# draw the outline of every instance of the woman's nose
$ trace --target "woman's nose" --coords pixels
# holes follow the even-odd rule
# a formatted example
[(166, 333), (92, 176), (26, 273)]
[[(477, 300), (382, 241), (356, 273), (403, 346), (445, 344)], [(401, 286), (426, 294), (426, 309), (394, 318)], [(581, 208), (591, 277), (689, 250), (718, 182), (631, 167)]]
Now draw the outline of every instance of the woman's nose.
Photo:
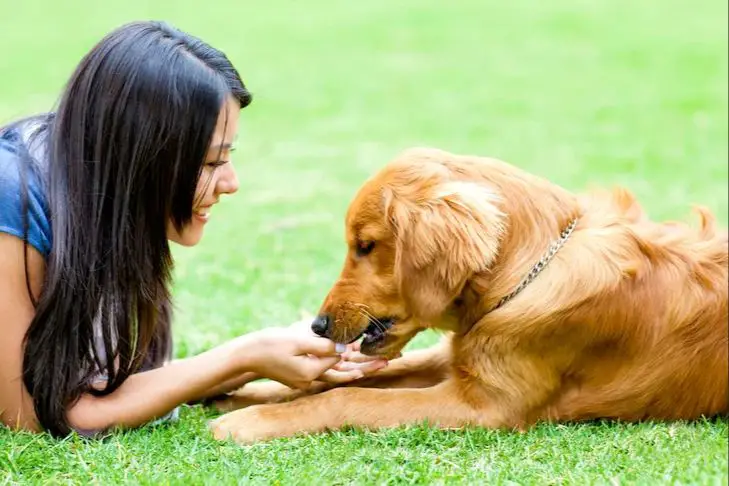
[(234, 194), (239, 189), (239, 182), (237, 177), (237, 173), (232, 163), (228, 163), (223, 166), (224, 172), (220, 174), (217, 185), (217, 192), (220, 194)]

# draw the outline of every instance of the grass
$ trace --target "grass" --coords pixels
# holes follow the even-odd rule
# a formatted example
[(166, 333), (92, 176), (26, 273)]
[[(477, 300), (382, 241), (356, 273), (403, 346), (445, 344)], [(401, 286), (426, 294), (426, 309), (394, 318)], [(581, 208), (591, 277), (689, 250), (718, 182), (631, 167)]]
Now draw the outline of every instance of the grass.
[[(191, 249), (175, 248), (177, 320), (175, 326), (177, 356), (194, 354), (247, 331), (294, 321), (302, 310), (314, 311), (339, 270), (343, 253), (342, 222), (347, 203), (361, 182), (385, 161), (409, 145), (423, 145), (500, 157), (576, 191), (590, 185), (624, 185), (635, 192), (655, 218), (686, 219), (694, 202), (708, 205), (724, 223), (727, 219), (727, 5), (725, 1), (631, 0), (576, 0), (489, 2), (466, 0), (450, 3), (427, 0), (348, 2), (247, 2), (226, 0), (204, 3), (135, 0), (107, 5), (87, 0), (72, 3), (13, 2), (0, 33), (3, 49), (0, 84), (0, 121), (50, 108), (75, 64), (99, 37), (122, 22), (139, 18), (164, 18), (224, 49), (238, 66), (256, 101), (243, 112), (236, 164), (242, 183), (240, 191), (217, 207), (201, 245)], [(287, 484), (517, 483), (522, 484), (726, 484), (729, 471), (727, 420), (674, 424), (542, 426), (524, 435), (478, 430), (442, 433), (422, 426), (374, 433), (353, 430), (244, 447), (212, 441), (203, 424), (214, 412), (197, 407), (184, 410), (180, 423), (127, 432), (97, 443), (74, 438), (63, 441), (0, 430), (0, 483)], [(415, 339), (413, 347), (429, 345), (436, 338), (426, 334)]]
[(351, 430), (327, 435), (302, 437), (242, 448), (210, 441), (205, 435), (203, 410), (196, 409), (185, 412), (182, 424), (171, 427), (150, 427), (110, 438), (102, 443), (89, 443), (78, 438), (60, 442), (24, 434), (11, 437), (7, 457), (0, 460), (15, 480), (32, 483), (74, 483), (78, 482), (160, 484), (426, 484), (462, 483), (475, 484), (562, 484), (627, 483), (722, 484), (726, 477), (726, 422), (706, 422), (689, 425), (619, 425), (541, 426), (525, 435), (475, 429), (459, 432), (440, 432), (421, 426), (368, 434)]

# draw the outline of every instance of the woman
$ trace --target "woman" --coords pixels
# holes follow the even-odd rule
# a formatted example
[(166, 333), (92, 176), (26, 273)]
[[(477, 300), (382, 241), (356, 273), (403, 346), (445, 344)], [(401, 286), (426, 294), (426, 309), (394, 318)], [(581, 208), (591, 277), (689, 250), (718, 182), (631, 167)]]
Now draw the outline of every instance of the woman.
[(178, 405), (230, 391), (257, 377), (266, 377), (294, 387), (303, 387), (314, 380), (349, 381), (386, 365), (382, 361), (343, 364), (337, 344), (309, 333), (290, 329), (268, 329), (240, 337), (197, 356), (167, 364), (170, 357), (170, 293), (172, 261), (169, 240), (188, 247), (198, 243), (214, 206), (223, 195), (235, 193), (239, 183), (230, 160), (239, 111), (251, 102), (251, 96), (226, 56), (202, 41), (160, 22), (139, 22), (123, 26), (108, 35), (86, 55), (70, 79), (56, 112), (19, 121), (0, 129), (0, 359), (0, 418), (8, 427), (47, 431), (60, 437), (74, 430), (89, 435), (115, 427), (136, 427), (174, 411)]

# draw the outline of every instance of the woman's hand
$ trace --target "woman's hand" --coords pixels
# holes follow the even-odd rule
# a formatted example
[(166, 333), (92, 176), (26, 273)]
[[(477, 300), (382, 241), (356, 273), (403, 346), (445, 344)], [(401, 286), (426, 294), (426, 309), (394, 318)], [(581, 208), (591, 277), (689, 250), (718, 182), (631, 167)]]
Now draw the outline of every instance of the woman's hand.
[(386, 366), (388, 361), (378, 358), (370, 357), (359, 353), (359, 345), (355, 343), (338, 350), (337, 344), (330, 340), (315, 335), (310, 328), (311, 319), (303, 319), (285, 328), (269, 328), (254, 332), (242, 337), (243, 347), (240, 352), (246, 363), (245, 369), (263, 377), (277, 381), (292, 388), (306, 389), (314, 381), (321, 381), (336, 384), (346, 383), (366, 376)]
[[(323, 373), (315, 380), (333, 384), (341, 384), (365, 377), (387, 366), (388, 361), (382, 358), (365, 355), (360, 352), (360, 343), (357, 342), (346, 345), (345, 351), (340, 354), (341, 360), (331, 368)], [(305, 315), (302, 319), (288, 326), (293, 332), (316, 336), (311, 329), (311, 324), (314, 317)]]
[(341, 361), (340, 355), (342, 351), (337, 352), (337, 345), (333, 341), (289, 328), (269, 328), (253, 332), (242, 337), (241, 356), (246, 371), (250, 371), (260, 376), (274, 380), (293, 388), (307, 388), (311, 382), (317, 379), (328, 370)]

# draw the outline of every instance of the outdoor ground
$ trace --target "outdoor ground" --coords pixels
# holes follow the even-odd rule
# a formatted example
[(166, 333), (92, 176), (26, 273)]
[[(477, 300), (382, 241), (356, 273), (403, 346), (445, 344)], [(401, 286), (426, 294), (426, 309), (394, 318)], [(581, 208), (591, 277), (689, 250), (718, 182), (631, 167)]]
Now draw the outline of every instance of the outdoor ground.
[[(239, 193), (216, 206), (202, 244), (192, 249), (176, 248), (176, 353), (183, 358), (250, 330), (293, 322), (304, 311), (314, 312), (339, 270), (343, 256), (343, 215), (349, 200), (363, 180), (395, 154), (412, 145), (432, 145), (452, 151), (500, 157), (575, 190), (595, 184), (623, 184), (635, 192), (655, 218), (691, 219), (690, 204), (706, 204), (727, 224), (727, 5), (725, 0), (573, 0), (490, 2), (421, 0), (342, 2), (311, 0), (306, 2), (221, 0), (188, 2), (129, 0), (125, 2), (53, 2), (0, 0), (4, 14), (0, 20), (0, 121), (50, 108), (72, 68), (98, 38), (124, 21), (146, 18), (167, 19), (229, 53), (256, 98), (252, 106), (242, 112), (240, 142), (235, 162), (242, 182)], [(172, 426), (148, 427), (95, 443), (73, 438), (63, 441), (0, 430), (0, 483), (291, 484), (517, 483), (522, 484), (728, 484), (728, 420), (680, 424), (541, 426), (525, 435), (487, 431), (441, 432), (419, 427), (376, 433), (349, 431), (243, 447), (213, 441), (204, 426), (212, 411), (192, 407)], [(423, 334), (411, 346), (427, 346), (438, 337)]]

